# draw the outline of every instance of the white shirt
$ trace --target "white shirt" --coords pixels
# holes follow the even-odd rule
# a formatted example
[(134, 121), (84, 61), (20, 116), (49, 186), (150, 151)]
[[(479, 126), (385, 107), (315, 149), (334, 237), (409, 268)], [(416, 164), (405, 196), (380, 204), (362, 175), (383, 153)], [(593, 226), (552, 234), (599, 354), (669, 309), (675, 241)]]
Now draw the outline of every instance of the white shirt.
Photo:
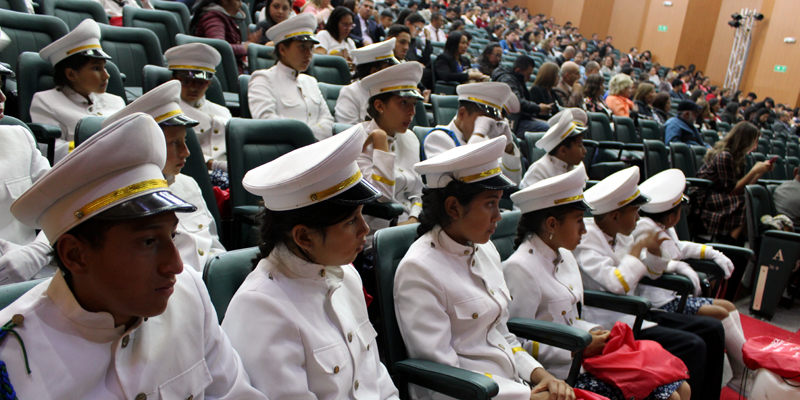
[(272, 399), (398, 399), (398, 392), (380, 359), (375, 339), (377, 334), (369, 321), (360, 277), (352, 265), (336, 266), (324, 266), (307, 262), (294, 255), (283, 244), (279, 244), (249, 275), (231, 301), (222, 326), (230, 337), (232, 345), (240, 352), (244, 366), (251, 376), (253, 385)]
[[(457, 147), (453, 139), (445, 132), (441, 130), (434, 130), (427, 135), (423, 144), (425, 157), (428, 159), (444, 152), (450, 149)], [(520, 182), (522, 177), (521, 160), (521, 153), (514, 143), (514, 154), (509, 154), (504, 152), (500, 160), (503, 174), (514, 182)], [(454, 118), (448, 126), (437, 126), (437, 128), (444, 128), (453, 132), (460, 145), (471, 143), (477, 143), (488, 139), (478, 135), (471, 135), (469, 141), (464, 139), (464, 135), (456, 126)]]
[(0, 168), (3, 172), (2, 176), (3, 184), (0, 188), (0, 285), (24, 281), (45, 274), (41, 277), (52, 275), (54, 268), (41, 268), (51, 262), (49, 254), (52, 250), (47, 239), (43, 233), (37, 235), (35, 230), (21, 223), (11, 214), (10, 209), (15, 200), (32, 186), (32, 184), (51, 168), (48, 161), (39, 151), (31, 133), (21, 126), (0, 126)]
[(215, 220), (207, 207), (200, 188), (193, 178), (182, 174), (172, 177), (168, 177), (169, 188), (172, 193), (189, 203), (196, 206), (197, 210), (191, 213), (175, 213), (179, 220), (174, 242), (179, 251), (184, 264), (191, 266), (196, 270), (202, 272), (208, 259), (227, 251), (219, 240)]
[(125, 107), (125, 102), (121, 97), (108, 93), (89, 93), (89, 100), (68, 87), (62, 89), (54, 88), (49, 90), (35, 93), (32, 100), (30, 111), (32, 122), (48, 124), (59, 127), (62, 132), (61, 138), (56, 140), (55, 162), (59, 161), (67, 155), (69, 150), (69, 142), (74, 142), (74, 134), (78, 121), (87, 116), (101, 116), (108, 117)]
[(23, 323), (14, 328), (24, 342), (31, 371), (28, 375), (20, 345), (14, 337), (7, 337), (0, 347), (0, 357), (7, 365), (10, 380), (21, 399), (136, 399), (185, 399), (192, 395), (194, 399), (267, 399), (252, 387), (239, 357), (218, 325), (216, 314), (200, 275), (187, 267), (178, 278), (164, 314), (139, 320), (130, 328), (115, 326), (112, 316), (106, 312), (88, 312), (79, 305), (61, 274), (38, 285), (0, 312), (0, 320), (8, 321), (17, 313), (24, 317)]
[(302, 74), (278, 61), (274, 66), (266, 70), (260, 70), (253, 73), (248, 88), (248, 98), (250, 111), (253, 119), (293, 119), (306, 123), (311, 129), (315, 137), (319, 140), (332, 136), (333, 118), (318, 86), (316, 79), (308, 75)]
[[(419, 142), (417, 137), (412, 131), (408, 130), (388, 138), (390, 152), (375, 150), (371, 143), (357, 158), (357, 162), (364, 178), (383, 193), (377, 201), (382, 202), (393, 202), (402, 205), (404, 210), (403, 214), (398, 218), (398, 222), (406, 221), (411, 217), (418, 217), (422, 209), (422, 190), (424, 186), (421, 176), (414, 170), (413, 165), (419, 162)], [(371, 230), (368, 236), (367, 248), (371, 248), (372, 237), (376, 230), (388, 227), (390, 221), (372, 217), (364, 216)], [(368, 133), (381, 128), (373, 120), (360, 124)]]
[[(398, 323), (409, 357), (424, 359), (489, 375), (499, 384), (498, 400), (513, 399), (526, 400), (530, 398), (530, 389), (526, 383), (534, 369), (542, 366), (521, 347), (515, 335), (509, 333), (506, 323), (509, 318), (508, 305), (511, 297), (502, 272), (499, 254), (492, 243), (464, 246), (453, 240), (438, 226), (416, 240), (400, 263), (395, 276), (394, 289), (394, 300)], [(443, 398), (424, 389), (412, 386), (417, 398)]]
[(367, 116), (367, 105), (369, 98), (369, 92), (362, 87), (360, 79), (348, 85), (341, 88), (340, 93), (335, 106), (335, 115), (336, 122), (354, 125), (365, 121)]
[(315, 35), (319, 43), (315, 45), (315, 48), (324, 48), (329, 55), (335, 55), (340, 53), (346, 49), (349, 54), (356, 49), (355, 42), (349, 37), (340, 42), (333, 38), (333, 36), (326, 30), (322, 30)]
[[(510, 318), (528, 318), (568, 325), (588, 332), (594, 329), (603, 329), (600, 325), (595, 324), (579, 319), (577, 304), (583, 302), (583, 287), (578, 264), (570, 251), (562, 248), (557, 252), (545, 244), (535, 233), (522, 243), (512, 256), (503, 263), (504, 275), (513, 299), (509, 306)], [(570, 351), (526, 340), (522, 340), (526, 349), (554, 376), (564, 381), (568, 376), (572, 361), (572, 356)]]
[(227, 108), (209, 101), (204, 96), (192, 105), (182, 100), (181, 99), (180, 105), (183, 112), (189, 117), (198, 121), (200, 123), (193, 128), (200, 143), (206, 163), (210, 159), (217, 161), (226, 161), (226, 142), (225, 138), (226, 134), (225, 128), (227, 123), (232, 117), (231, 113)]
[(424, 27), (424, 28), (430, 35), (432, 41), (437, 42), (445, 42), (446, 40), (446, 36), (445, 32), (441, 29), (438, 29), (429, 24)]
[[(542, 180), (560, 175), (561, 174), (568, 172), (575, 168), (574, 165), (571, 169), (567, 163), (555, 157), (548, 154), (546, 154), (531, 165), (525, 174), (520, 184), (520, 189), (530, 186)], [(582, 162), (579, 167), (584, 168)]]

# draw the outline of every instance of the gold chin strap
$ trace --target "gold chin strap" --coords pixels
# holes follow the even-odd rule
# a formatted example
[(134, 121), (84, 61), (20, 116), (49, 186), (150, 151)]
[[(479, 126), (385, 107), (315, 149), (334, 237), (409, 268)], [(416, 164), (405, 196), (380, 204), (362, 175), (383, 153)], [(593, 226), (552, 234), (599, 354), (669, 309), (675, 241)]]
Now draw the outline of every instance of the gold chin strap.
[(554, 200), (554, 205), (557, 205), (574, 201), (584, 199), (584, 196), (585, 195), (581, 194), (579, 195), (565, 198), (561, 199)]
[(640, 195), (640, 190), (637, 190), (633, 195), (629, 197), (624, 200), (620, 201), (618, 204), (620, 207), (632, 201)]
[(359, 181), (362, 177), (362, 173), (359, 171), (353, 175), (349, 177), (343, 181), (327, 189), (314, 193), (309, 196), (312, 201), (321, 201), (325, 199), (333, 194), (338, 192), (346, 188)]

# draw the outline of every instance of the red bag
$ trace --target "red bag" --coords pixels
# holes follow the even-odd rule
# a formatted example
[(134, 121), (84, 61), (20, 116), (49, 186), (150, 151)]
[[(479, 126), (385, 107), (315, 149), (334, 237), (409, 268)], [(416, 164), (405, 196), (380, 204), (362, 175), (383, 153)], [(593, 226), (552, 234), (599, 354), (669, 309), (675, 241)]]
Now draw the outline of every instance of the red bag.
[(629, 326), (621, 322), (617, 322), (611, 332), (602, 355), (589, 358), (584, 360), (583, 367), (597, 378), (620, 389), (626, 399), (643, 399), (659, 386), (689, 378), (688, 370), (682, 361), (664, 349), (661, 345), (654, 341), (644, 340), (634, 340), (633, 333)]
[(784, 378), (800, 382), (800, 345), (780, 339), (764, 336), (760, 336), (749, 339), (743, 347), (743, 360), (748, 368), (754, 370), (761, 368), (766, 369)]
[(598, 394), (585, 390), (574, 388), (574, 393), (576, 397), (576, 400), (610, 400), (606, 397)]

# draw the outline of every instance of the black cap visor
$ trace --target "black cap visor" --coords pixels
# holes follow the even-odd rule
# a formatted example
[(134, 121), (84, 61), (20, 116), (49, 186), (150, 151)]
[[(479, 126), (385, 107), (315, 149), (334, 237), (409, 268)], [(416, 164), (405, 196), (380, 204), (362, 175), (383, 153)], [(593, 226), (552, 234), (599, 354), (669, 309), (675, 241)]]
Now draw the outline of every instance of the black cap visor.
[(629, 203), (624, 206), (630, 206), (641, 205), (649, 202), (651, 199), (647, 196), (643, 194), (640, 194), (639, 196)]
[(93, 49), (88, 49), (80, 52), (74, 53), (81, 55), (93, 58), (107, 59), (108, 60), (112, 59), (112, 57), (99, 48), (91, 48)]
[(190, 79), (194, 79), (198, 80), (209, 81), (214, 77), (214, 73), (209, 71), (193, 70), (175, 69), (173, 71), (178, 72), (178, 75)]
[(193, 127), (199, 124), (199, 122), (189, 117), (184, 114), (179, 114), (160, 122), (159, 125), (170, 126), (178, 126)]
[(121, 203), (93, 217), (105, 220), (122, 220), (148, 216), (157, 214), (168, 211), (181, 212), (193, 212), (198, 208), (177, 197), (171, 192), (167, 190), (162, 190), (155, 192), (149, 193)]
[(505, 190), (510, 189), (518, 187), (514, 182), (501, 173), (486, 179), (470, 183), (489, 190)]
[(473, 103), (477, 105), (485, 112), (486, 116), (487, 116), (493, 119), (498, 120), (503, 118), (502, 111), (492, 106), (476, 102)]
[(312, 35), (297, 35), (299, 36), (294, 36), (287, 38), (286, 38), (282, 41), (279, 43), (285, 43), (288, 45), (287, 41), (291, 40), (298, 41), (310, 41), (316, 44), (317, 44), (321, 43)]
[(4, 63), (0, 63), (0, 76), (15, 77), (15, 73), (10, 69), (9, 65)]
[(370, 184), (370, 183), (362, 179), (357, 184), (328, 200), (329, 201), (337, 204), (348, 205), (357, 205), (367, 203), (378, 199), (381, 195), (381, 191)]

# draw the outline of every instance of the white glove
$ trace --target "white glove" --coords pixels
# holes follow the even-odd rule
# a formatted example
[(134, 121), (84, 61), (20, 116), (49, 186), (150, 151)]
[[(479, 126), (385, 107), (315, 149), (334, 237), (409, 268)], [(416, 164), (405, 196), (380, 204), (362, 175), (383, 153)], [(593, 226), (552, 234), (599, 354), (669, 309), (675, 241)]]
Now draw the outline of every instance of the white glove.
[(488, 117), (480, 116), (475, 121), (473, 132), (473, 136), (477, 134), (489, 139), (499, 136), (496, 132), (496, 127), (495, 123), (496, 121)]
[(227, 173), (228, 172), (227, 161), (221, 161), (213, 160), (212, 163), (212, 171), (218, 169), (219, 169)]
[(0, 285), (28, 281), (44, 266), (50, 263), (52, 257), (50, 255), (52, 249), (48, 244), (37, 241), (32, 242), (24, 246), (20, 246), (1, 239), (0, 240)]
[(497, 136), (501, 135), (506, 137), (507, 141), (506, 143), (509, 143), (513, 142), (513, 135), (510, 128), (509, 122), (505, 119), (499, 121), (495, 121), (496, 127)]
[(701, 292), (701, 286), (699, 276), (695, 270), (688, 264), (684, 262), (680, 261), (671, 261), (670, 264), (670, 269), (674, 269), (675, 273), (688, 277), (692, 282), (695, 289), (693, 294), (696, 296), (699, 296)]
[(729, 279), (735, 267), (731, 260), (721, 252), (712, 248), (708, 246), (705, 251), (706, 258), (712, 260), (721, 267), (725, 275), (725, 279)]

